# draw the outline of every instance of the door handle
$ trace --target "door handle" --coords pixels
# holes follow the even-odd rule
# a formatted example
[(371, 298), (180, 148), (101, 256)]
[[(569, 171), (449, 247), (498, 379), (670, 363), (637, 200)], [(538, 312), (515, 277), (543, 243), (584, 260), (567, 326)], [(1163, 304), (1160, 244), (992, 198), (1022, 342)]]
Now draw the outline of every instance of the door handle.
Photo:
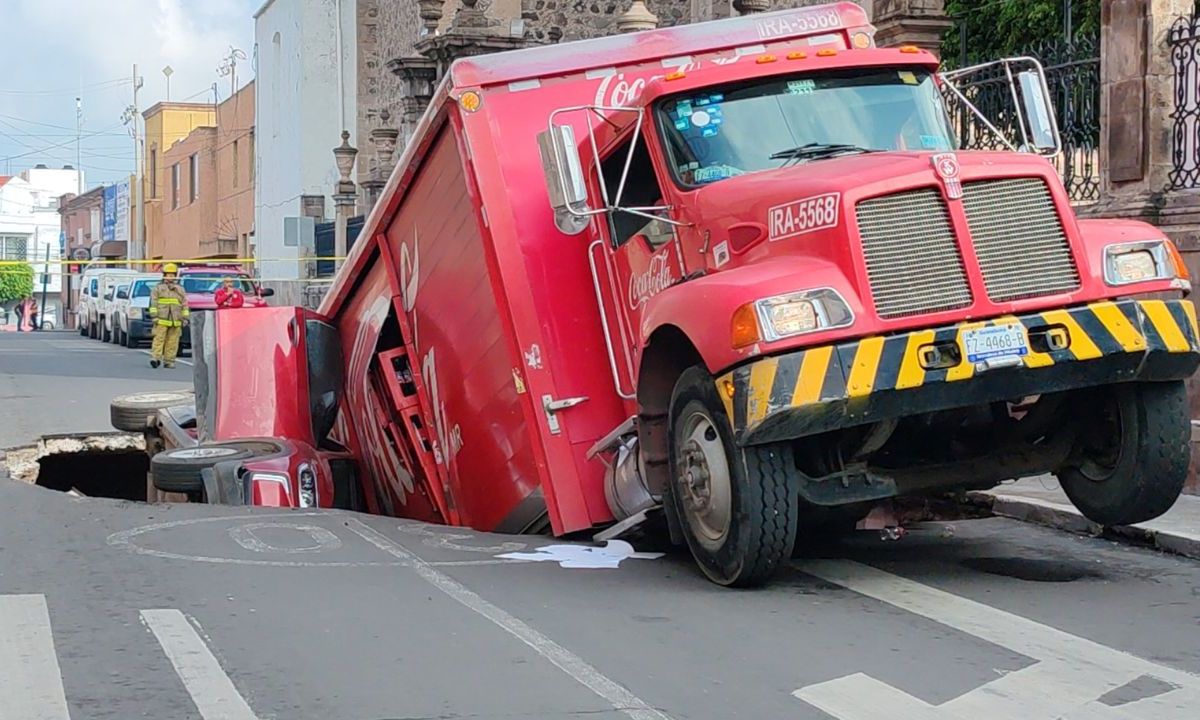
[(547, 421), (551, 434), (557, 435), (561, 433), (561, 425), (557, 416), (558, 412), (574, 407), (588, 400), (588, 397), (575, 397), (556, 400), (551, 395), (547, 394), (541, 397), (544, 411), (547, 417)]

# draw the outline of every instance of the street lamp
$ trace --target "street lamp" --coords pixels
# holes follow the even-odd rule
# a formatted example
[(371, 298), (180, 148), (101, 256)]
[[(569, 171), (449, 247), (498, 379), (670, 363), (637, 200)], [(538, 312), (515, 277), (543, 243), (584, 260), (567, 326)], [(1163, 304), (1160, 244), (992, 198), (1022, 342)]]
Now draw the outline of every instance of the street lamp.
[(166, 81), (166, 101), (169, 102), (170, 100), (170, 78), (173, 73), (173, 69), (169, 64), (162, 69), (163, 76), (164, 74)]

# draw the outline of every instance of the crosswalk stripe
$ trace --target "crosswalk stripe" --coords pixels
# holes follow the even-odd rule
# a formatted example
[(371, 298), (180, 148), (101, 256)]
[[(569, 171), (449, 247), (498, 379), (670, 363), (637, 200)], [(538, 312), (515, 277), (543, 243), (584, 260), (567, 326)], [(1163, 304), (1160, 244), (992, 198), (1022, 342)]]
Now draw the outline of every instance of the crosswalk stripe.
[(60, 668), (54, 646), (48, 611), (44, 595), (0, 595), (0, 720), (70, 720)]
[(173, 609), (141, 610), (142, 619), (154, 634), (174, 667), (204, 720), (258, 720), (253, 712), (204, 642), (181, 612)]

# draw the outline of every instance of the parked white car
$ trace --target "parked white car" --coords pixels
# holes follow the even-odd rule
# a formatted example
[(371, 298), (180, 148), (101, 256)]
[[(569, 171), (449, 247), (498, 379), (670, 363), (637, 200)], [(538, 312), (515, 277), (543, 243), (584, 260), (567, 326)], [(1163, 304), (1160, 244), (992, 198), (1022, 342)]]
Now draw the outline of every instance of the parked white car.
[(122, 296), (127, 299), (130, 285), (126, 279), (122, 278), (119, 282), (106, 292), (101, 306), (99, 322), (102, 342), (117, 342), (114, 319), (117, 304)]
[(148, 343), (152, 340), (153, 324), (149, 317), (148, 310), (151, 291), (161, 280), (161, 274), (146, 274), (131, 279), (128, 287), (124, 293), (118, 291), (115, 296), (111, 320), (113, 324), (114, 342), (127, 347), (137, 347), (143, 343)]
[(93, 338), (100, 338), (103, 333), (102, 314), (104, 297), (121, 279), (143, 274), (136, 270), (98, 266), (93, 266), (85, 269), (81, 276), (81, 286), (76, 305), (77, 321), (80, 334)]

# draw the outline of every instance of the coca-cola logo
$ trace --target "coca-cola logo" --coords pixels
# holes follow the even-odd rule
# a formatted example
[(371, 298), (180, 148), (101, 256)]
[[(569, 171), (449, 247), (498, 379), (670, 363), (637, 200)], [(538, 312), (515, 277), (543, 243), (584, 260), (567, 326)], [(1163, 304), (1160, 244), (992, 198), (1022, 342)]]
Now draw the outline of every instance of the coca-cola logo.
[(651, 298), (672, 285), (674, 281), (669, 260), (669, 249), (652, 257), (644, 271), (631, 277), (628, 292), (629, 305), (632, 310), (636, 310)]
[(624, 73), (618, 73), (606, 76), (598, 86), (594, 100), (594, 105), (608, 107), (626, 107), (631, 105), (636, 101), (646, 84), (646, 78), (637, 78), (631, 81), (626, 79)]

